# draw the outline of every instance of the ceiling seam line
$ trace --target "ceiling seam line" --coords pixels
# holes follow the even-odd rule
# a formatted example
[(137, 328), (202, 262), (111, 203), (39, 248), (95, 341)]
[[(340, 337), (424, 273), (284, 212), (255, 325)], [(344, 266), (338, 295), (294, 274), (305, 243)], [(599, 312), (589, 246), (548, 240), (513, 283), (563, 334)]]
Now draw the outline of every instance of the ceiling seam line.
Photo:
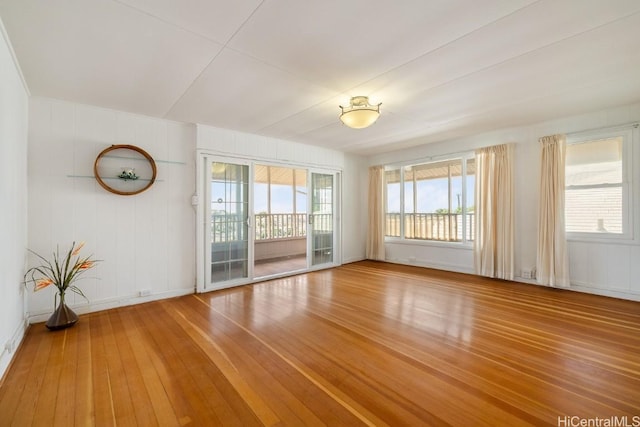
[(349, 89), (349, 90), (353, 90), (362, 85), (372, 82), (372, 81), (392, 72), (440, 50), (479, 31), (484, 28), (494, 24), (526, 9), (533, 6), (533, 5), (541, 2), (544, 0), (538, 0), (511, 12), (480, 26), (479, 27), (457, 37), (435, 48), (421, 54), (376, 76), (365, 81)]
[[(511, 12), (485, 24), (454, 39), (429, 51), (419, 55), (403, 63), (358, 84), (344, 91), (339, 89), (338, 93), (347, 93), (353, 91), (358, 87), (366, 84), (422, 58), (435, 52), (484, 28), (523, 10), (544, 0), (538, 0)], [(334, 97), (319, 102), (292, 115), (283, 118), (260, 128), (258, 131), (263, 130), (282, 122), (304, 111), (307, 111), (329, 101)], [(254, 57), (236, 49), (230, 48), (239, 53), (253, 58), (265, 64), (286, 72), (304, 81), (308, 81), (287, 70), (282, 69), (267, 62)], [(325, 87), (324, 85), (319, 85), (313, 82), (309, 81), (316, 86), (325, 88), (332, 91), (337, 89)], [(317, 129), (325, 127), (325, 125)]]
[[(447, 85), (468, 77), (476, 73), (483, 72), (504, 64), (510, 61), (563, 42), (609, 25), (618, 21), (626, 19), (639, 13), (639, 10), (603, 23), (595, 27), (592, 27), (587, 30), (579, 32), (547, 44), (505, 59), (499, 62), (475, 70), (447, 81), (417, 92), (417, 94), (426, 94), (430, 91)], [(352, 91), (361, 86), (371, 82), (424, 57), (440, 50), (455, 42), (473, 34), (481, 29), (500, 21), (512, 15), (543, 1), (539, 0), (514, 11), (486, 24), (455, 39), (410, 60), (363, 82), (358, 85), (351, 88), (347, 91)], [(314, 108), (331, 99), (330, 98), (313, 105), (292, 115), (283, 118), (268, 125), (262, 127), (257, 131), (261, 131), (278, 124), (302, 112)], [(391, 110), (385, 110), (385, 114), (393, 112)]]
[[(253, 16), (264, 3), (265, 0), (262, 0), (243, 22), (238, 27), (226, 42), (220, 42), (204, 35), (193, 31), (141, 9), (118, 0), (112, 0), (113, 2), (143, 14), (149, 17), (171, 26), (220, 45), (221, 49), (203, 68), (200, 72), (189, 84), (178, 98), (169, 107), (166, 112), (162, 114), (162, 118), (166, 118), (171, 111), (184, 97), (211, 64), (215, 61), (225, 48), (233, 51), (239, 54), (253, 59), (264, 64), (286, 73), (296, 78), (326, 90), (335, 91), (335, 89), (330, 88), (312, 81), (302, 78), (296, 74), (270, 63), (229, 46), (230, 42)], [(332, 98), (329, 98), (311, 106), (305, 110), (313, 108)], [(281, 121), (277, 121), (265, 127), (271, 126)], [(265, 129), (263, 127), (257, 130)]]
[(601, 24), (595, 27), (592, 27), (588, 29), (553, 42), (530, 50), (511, 57), (465, 74), (455, 78), (420, 91), (416, 92), (416, 94), (424, 94), (430, 91), (441, 87), (465, 78), (477, 73), (486, 71), (514, 60), (530, 54), (550, 47), (566, 41), (591, 32), (602, 28), (606, 26), (631, 17), (640, 13), (640, 10)]
[(189, 91), (218, 57), (219, 57), (228, 45), (228, 44), (242, 28), (251, 18), (264, 3), (264, 0), (262, 0), (245, 20), (240, 24), (236, 30), (229, 38), (226, 42), (222, 44), (222, 48), (220, 49), (200, 72), (191, 82), (185, 89), (182, 93), (171, 105), (168, 109), (163, 115), (163, 118), (167, 118), (170, 113), (176, 106), (186, 95)]
[[(506, 104), (499, 108), (493, 108), (484, 110), (480, 113), (468, 114), (460, 116), (454, 119), (438, 123), (437, 125), (431, 126), (428, 128), (434, 127), (436, 128), (454, 123), (461, 120), (489, 114), (489, 113), (503, 109), (507, 107), (514, 106), (534, 100), (541, 100), (553, 95), (542, 95), (537, 97), (526, 99), (528, 100), (514, 102)], [(346, 146), (344, 148), (357, 150), (360, 148), (368, 144), (383, 140), (381, 138), (375, 138), (364, 143), (357, 142)], [(419, 136), (407, 139), (399, 139), (392, 142), (410, 142), (429, 136), (425, 134)], [(452, 138), (435, 140), (427, 143), (440, 143), (449, 141), (458, 137), (454, 137)], [(591, 87), (595, 84), (586, 84), (570, 90), (566, 90), (565, 93), (573, 90)], [(383, 143), (373, 147), (381, 147), (389, 142)], [(610, 81), (615, 80), (615, 78), (603, 80), (606, 81)], [(410, 131), (403, 134), (407, 135), (412, 132)], [(533, 126), (540, 122), (532, 123)], [(512, 127), (519, 127), (517, 125)]]
[(217, 44), (224, 47), (224, 43), (217, 40), (211, 38), (206, 35), (196, 32), (190, 29), (177, 24), (168, 20), (144, 10), (128, 4), (123, 2), (122, 0), (111, 0), (116, 3), (122, 6), (126, 7), (149, 17), (161, 22), (162, 23), (196, 36)]
[(224, 44), (225, 47), (229, 46), (228, 45), (239, 32), (255, 14), (262, 6), (264, 4), (265, 0), (261, 0), (260, 2), (249, 15), (237, 28)]

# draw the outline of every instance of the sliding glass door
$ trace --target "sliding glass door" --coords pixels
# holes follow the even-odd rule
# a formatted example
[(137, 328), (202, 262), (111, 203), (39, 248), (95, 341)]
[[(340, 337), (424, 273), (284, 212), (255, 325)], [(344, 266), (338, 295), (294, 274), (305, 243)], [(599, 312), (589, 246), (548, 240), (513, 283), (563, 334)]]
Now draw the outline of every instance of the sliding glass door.
[(254, 253), (254, 277), (266, 277), (307, 269), (307, 240), (306, 236), (307, 228), (307, 169), (261, 164), (255, 164), (253, 177), (254, 223), (255, 230)]
[(309, 215), (309, 226), (311, 262), (311, 266), (316, 266), (334, 263), (334, 174), (311, 173), (311, 211)]
[(213, 161), (208, 163), (209, 184), (207, 194), (208, 217), (207, 250), (205, 254), (207, 267), (206, 288), (211, 289), (222, 287), (234, 282), (242, 282), (249, 278), (250, 219), (249, 212), (249, 165)]
[(197, 284), (198, 292), (220, 289), (293, 273), (330, 267), (339, 264), (338, 226), (337, 191), (340, 176), (337, 172), (254, 162), (248, 160), (228, 158), (201, 154), (198, 168), (201, 179), (192, 203), (197, 207), (198, 233)]

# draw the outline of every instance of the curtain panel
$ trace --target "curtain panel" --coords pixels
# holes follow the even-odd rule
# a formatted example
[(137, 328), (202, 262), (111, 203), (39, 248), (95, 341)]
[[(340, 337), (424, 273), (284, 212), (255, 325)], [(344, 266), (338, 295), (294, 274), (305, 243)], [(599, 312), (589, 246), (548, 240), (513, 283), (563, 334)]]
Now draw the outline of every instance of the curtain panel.
[(539, 193), (540, 193), (538, 224), (537, 268), (536, 277), (539, 284), (557, 287), (568, 287), (570, 283), (566, 243), (564, 202), (565, 190), (565, 151), (566, 137), (562, 135), (543, 136), (539, 140), (542, 152)]
[(474, 265), (476, 274), (483, 276), (514, 280), (514, 217), (515, 213), (514, 202), (513, 167), (514, 148), (512, 143), (477, 149), (476, 152), (475, 216), (476, 235), (474, 241)]
[(366, 258), (374, 260), (385, 260), (385, 248), (384, 244), (385, 232), (385, 217), (384, 194), (384, 166), (371, 166), (369, 170), (368, 207), (368, 223), (366, 245)]

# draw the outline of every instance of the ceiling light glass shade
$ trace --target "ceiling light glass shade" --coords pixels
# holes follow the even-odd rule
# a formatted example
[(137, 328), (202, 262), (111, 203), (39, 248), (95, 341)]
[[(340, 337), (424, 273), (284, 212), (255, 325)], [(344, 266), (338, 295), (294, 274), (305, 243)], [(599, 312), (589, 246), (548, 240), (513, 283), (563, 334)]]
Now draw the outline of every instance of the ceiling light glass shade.
[(378, 118), (380, 114), (380, 107), (381, 103), (374, 105), (369, 104), (368, 96), (357, 96), (351, 98), (350, 105), (346, 107), (340, 106), (342, 112), (340, 116), (341, 121), (346, 125), (352, 128), (357, 129), (365, 128), (373, 124)]

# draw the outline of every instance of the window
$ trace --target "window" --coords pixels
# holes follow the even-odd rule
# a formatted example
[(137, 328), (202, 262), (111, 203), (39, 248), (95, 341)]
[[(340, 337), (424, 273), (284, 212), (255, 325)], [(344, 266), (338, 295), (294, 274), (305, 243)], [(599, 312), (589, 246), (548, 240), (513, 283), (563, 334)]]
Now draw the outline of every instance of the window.
[(255, 164), (254, 169), (253, 195), (255, 218), (255, 240), (265, 240), (306, 237), (307, 211), (306, 189), (307, 185), (307, 171), (303, 169), (296, 169), (285, 167)]
[(475, 175), (475, 160), (470, 153), (464, 157), (387, 169), (385, 173), (386, 199), (386, 226), (385, 233), (387, 237), (429, 241), (468, 242), (473, 240), (473, 214)]
[(630, 169), (632, 130), (625, 131), (588, 133), (581, 136), (573, 136), (567, 139), (565, 166), (565, 224), (568, 235), (575, 237), (579, 236), (612, 238), (631, 237), (630, 214), (629, 210), (631, 206)]

